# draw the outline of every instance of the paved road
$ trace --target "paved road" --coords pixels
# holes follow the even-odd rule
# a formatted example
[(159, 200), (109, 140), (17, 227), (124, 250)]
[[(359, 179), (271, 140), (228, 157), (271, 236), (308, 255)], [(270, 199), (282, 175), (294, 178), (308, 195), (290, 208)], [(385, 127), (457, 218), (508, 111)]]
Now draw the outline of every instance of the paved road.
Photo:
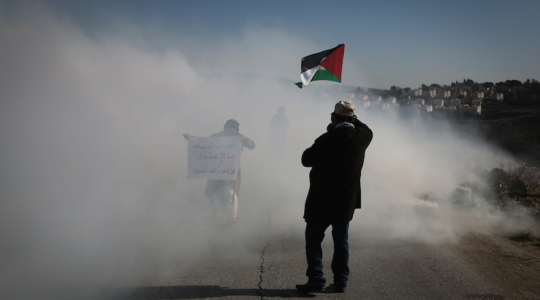
[[(400, 240), (386, 241), (368, 241), (352, 237), (350, 262), (351, 268), (351, 277), (347, 291), (343, 295), (327, 292), (312, 294), (299, 293), (294, 288), (296, 284), (305, 282), (305, 260), (303, 244), (301, 240), (274, 237), (254, 248), (248, 253), (231, 248), (223, 247), (216, 251), (212, 259), (201, 262), (197, 267), (193, 266), (187, 271), (182, 269), (182, 265), (169, 266), (168, 275), (151, 278), (146, 283), (134, 289), (123, 290), (123, 298), (130, 299), (204, 299), (211, 298), (246, 299), (301, 298), (340, 299), (495, 299), (496, 290), (481, 280), (458, 258), (443, 248), (416, 242)], [(324, 245), (324, 260), (330, 284), (332, 276), (329, 266), (333, 246), (329, 242)]]
[[(295, 284), (306, 282), (305, 271), (306, 266), (303, 241), (296, 233), (288, 236), (272, 234), (255, 239), (246, 239), (241, 225), (231, 228), (218, 230), (217, 234), (222, 238), (208, 245), (210, 249), (198, 258), (180, 258), (173, 262), (161, 263), (145, 270), (144, 276), (139, 276), (136, 284), (112, 284), (107, 287), (75, 287), (21, 292), (3, 296), (2, 299), (222, 299), (265, 299), (292, 298), (353, 299), (499, 299), (497, 290), (485, 283), (458, 258), (444, 248), (419, 242), (404, 240), (377, 241), (363, 237), (358, 233), (351, 233), (350, 271), (351, 275), (347, 291), (343, 294), (331, 293), (330, 289), (322, 293), (304, 294), (295, 290)], [(325, 268), (328, 280), (327, 285), (331, 284), (330, 258), (332, 253), (331, 236), (327, 236), (323, 247)]]

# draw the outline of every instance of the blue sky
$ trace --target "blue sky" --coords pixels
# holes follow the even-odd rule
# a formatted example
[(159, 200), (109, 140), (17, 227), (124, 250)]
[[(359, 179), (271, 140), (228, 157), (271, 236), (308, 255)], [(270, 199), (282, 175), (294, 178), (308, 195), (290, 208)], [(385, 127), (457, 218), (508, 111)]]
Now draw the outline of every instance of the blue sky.
[[(137, 38), (145, 40), (148, 47), (156, 49), (177, 48), (195, 61), (207, 60), (198, 49), (207, 46), (219, 51), (212, 41), (239, 40), (249, 32), (278, 32), (292, 39), (305, 41), (306, 46), (299, 51), (275, 51), (276, 55), (269, 60), (282, 59), (295, 63), (296, 75), (289, 70), (275, 70), (266, 75), (297, 80), (301, 57), (330, 48), (341, 43), (346, 43), (343, 84), (387, 88), (393, 85), (415, 87), (430, 83), (449, 84), (455, 80), (470, 78), (479, 82), (515, 79), (523, 81), (529, 78), (540, 78), (540, 42), (537, 31), (540, 26), (540, 1), (389, 1), (359, 1), (85, 1), (44, 1), (45, 6), (62, 16), (66, 16), (88, 36), (98, 36), (108, 33), (119, 24), (128, 25), (137, 32)], [(260, 60), (269, 59), (273, 52), (271, 48), (282, 41), (274, 41), (268, 45)], [(7, 1), (2, 6), (5, 14), (10, 14), (16, 2)]]

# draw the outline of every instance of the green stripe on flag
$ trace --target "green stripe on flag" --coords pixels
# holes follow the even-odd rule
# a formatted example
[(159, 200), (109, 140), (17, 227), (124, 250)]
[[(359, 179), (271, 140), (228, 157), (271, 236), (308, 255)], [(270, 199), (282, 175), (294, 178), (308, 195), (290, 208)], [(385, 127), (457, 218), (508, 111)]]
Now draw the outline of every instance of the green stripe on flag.
[(315, 81), (322, 80), (326, 80), (331, 81), (340, 82), (340, 81), (334, 74), (329, 71), (325, 70), (318, 70), (314, 75), (310, 82)]
[[(310, 83), (314, 81), (324, 80), (337, 82), (341, 82), (334, 74), (327, 70), (322, 69), (318, 69), (315, 73), (312, 78), (309, 82)], [(296, 85), (300, 88), (303, 88), (304, 86), (302, 82), (293, 83)]]

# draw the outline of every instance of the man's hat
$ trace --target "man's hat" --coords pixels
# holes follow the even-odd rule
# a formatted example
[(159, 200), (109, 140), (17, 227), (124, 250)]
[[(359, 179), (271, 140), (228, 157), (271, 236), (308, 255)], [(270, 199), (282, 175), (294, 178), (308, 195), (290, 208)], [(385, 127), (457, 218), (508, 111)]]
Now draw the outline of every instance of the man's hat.
[(353, 116), (355, 108), (353, 104), (349, 102), (345, 101), (338, 101), (340, 102), (336, 103), (334, 113), (341, 116)]
[(224, 125), (224, 128), (228, 128), (233, 127), (237, 129), (238, 131), (239, 129), (239, 122), (234, 119), (229, 119), (229, 121), (228, 119)]

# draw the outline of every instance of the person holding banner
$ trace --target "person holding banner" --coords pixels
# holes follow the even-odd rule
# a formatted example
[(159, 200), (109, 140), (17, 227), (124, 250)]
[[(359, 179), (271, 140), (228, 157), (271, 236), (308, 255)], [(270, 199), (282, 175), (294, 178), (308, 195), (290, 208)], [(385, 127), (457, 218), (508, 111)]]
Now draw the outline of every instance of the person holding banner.
[(334, 245), (334, 251), (331, 266), (334, 277), (334, 286), (335, 292), (344, 292), (349, 278), (349, 266), (348, 233), (349, 223), (352, 219), (355, 209), (360, 208), (361, 194), (360, 179), (366, 150), (372, 140), (373, 132), (353, 114), (355, 109), (352, 103), (340, 101), (335, 105), (335, 109), (331, 116), (332, 123), (327, 127), (327, 132), (317, 138), (312, 146), (304, 151), (301, 160), (303, 166), (312, 168), (310, 172), (310, 187), (305, 204), (304, 217), (306, 224), (305, 233), (308, 283), (297, 285), (297, 289), (304, 292), (319, 291), (324, 288), (326, 281), (323, 271), (321, 244), (324, 238), (326, 229), (331, 225)]
[[(241, 170), (239, 160), (236, 172), (236, 178), (233, 180), (228, 180), (208, 179), (207, 182), (204, 194), (210, 198), (213, 211), (213, 215), (216, 219), (221, 214), (227, 218), (229, 226), (236, 223), (236, 219), (238, 206), (238, 201), (237, 199), (240, 191), (241, 177)], [(239, 150), (241, 153), (243, 146), (251, 150), (255, 148), (255, 144), (253, 140), (239, 133), (239, 122), (234, 119), (229, 119), (224, 125), (224, 130), (210, 136), (210, 138), (219, 137), (238, 137), (241, 142), (241, 146)], [(188, 140), (195, 137), (188, 134), (183, 134), (184, 138)], [(205, 156), (201, 158), (214, 158), (211, 156)]]

